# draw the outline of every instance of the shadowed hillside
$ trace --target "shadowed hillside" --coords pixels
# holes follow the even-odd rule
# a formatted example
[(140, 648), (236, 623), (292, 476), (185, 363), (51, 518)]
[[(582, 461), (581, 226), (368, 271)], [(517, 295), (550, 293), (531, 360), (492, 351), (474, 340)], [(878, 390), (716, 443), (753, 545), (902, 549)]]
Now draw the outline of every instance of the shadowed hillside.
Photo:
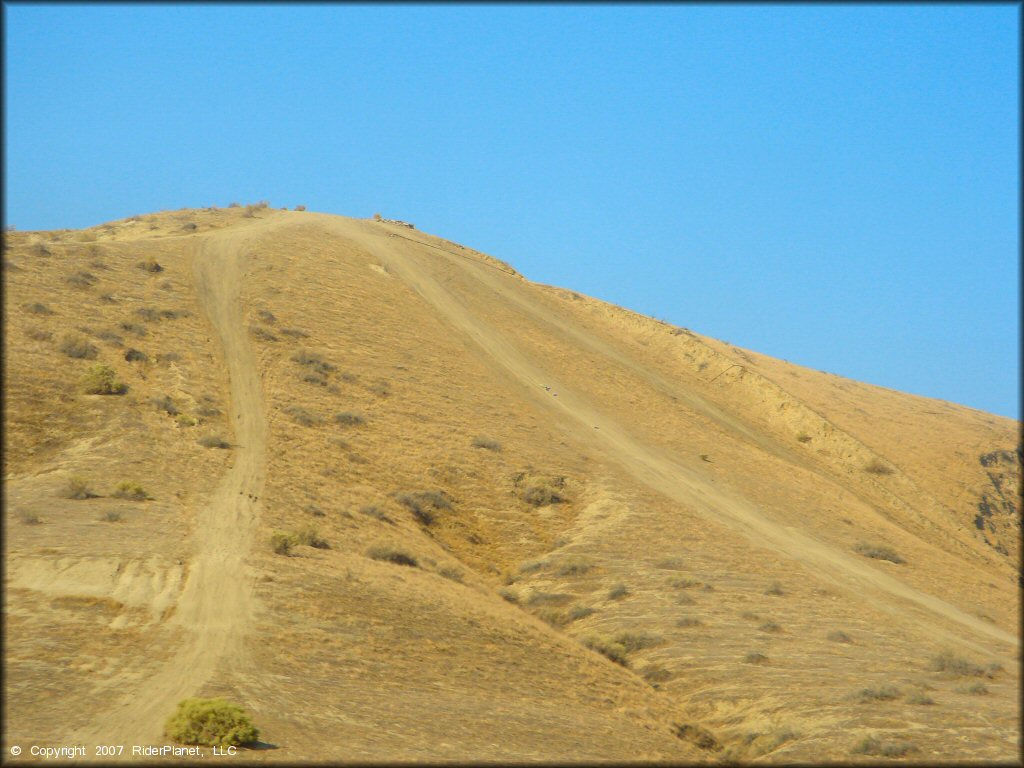
[(159, 212), (80, 231), (6, 233), (5, 242), (6, 743), (163, 743), (163, 725), (181, 698), (219, 695), (243, 705), (260, 727), (262, 745), (247, 760), (635, 760), (701, 761), (1010, 760), (1019, 752), (1020, 423), (975, 410), (872, 386), (776, 360), (563, 289), (535, 284), (491, 256), (394, 222), (253, 207)]

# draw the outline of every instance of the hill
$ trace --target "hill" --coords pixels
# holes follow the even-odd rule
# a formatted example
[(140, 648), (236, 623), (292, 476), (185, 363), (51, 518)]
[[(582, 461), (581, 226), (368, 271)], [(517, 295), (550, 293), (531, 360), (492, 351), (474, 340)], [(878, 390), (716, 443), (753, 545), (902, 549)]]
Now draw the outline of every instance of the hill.
[(248, 760), (852, 760), (905, 755), (919, 760), (1016, 759), (1019, 748), (1020, 423), (967, 408), (876, 387), (776, 360), (569, 291), (531, 282), (500, 260), (395, 222), (249, 207), (158, 212), (79, 231), (7, 233), (5, 243), (6, 744), (156, 744), (177, 701), (189, 696), (224, 696), (245, 706), (260, 727), (262, 742)]

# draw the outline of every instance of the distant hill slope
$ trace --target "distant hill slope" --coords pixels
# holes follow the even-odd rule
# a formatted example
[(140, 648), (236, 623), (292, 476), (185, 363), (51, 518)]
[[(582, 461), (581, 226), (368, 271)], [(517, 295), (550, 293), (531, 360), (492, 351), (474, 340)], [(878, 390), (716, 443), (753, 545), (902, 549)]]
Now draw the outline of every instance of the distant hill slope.
[(250, 207), (162, 212), (79, 231), (6, 233), (5, 258), (6, 734), (8, 742), (156, 743), (176, 701), (191, 695), (226, 695), (251, 711), (269, 748), (249, 753), (256, 760), (852, 760), (904, 753), (917, 759), (1014, 759), (1019, 741), (1020, 423), (792, 365), (562, 289), (533, 283), (494, 257), (392, 222)]

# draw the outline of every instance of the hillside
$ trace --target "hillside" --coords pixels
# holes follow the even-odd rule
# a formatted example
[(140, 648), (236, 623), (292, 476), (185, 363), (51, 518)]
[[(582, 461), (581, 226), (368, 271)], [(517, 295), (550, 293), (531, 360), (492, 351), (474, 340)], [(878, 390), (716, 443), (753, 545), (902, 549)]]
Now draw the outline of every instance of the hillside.
[[(81, 230), (5, 234), (5, 744), (157, 744), (176, 702), (188, 696), (226, 696), (252, 712), (264, 747), (244, 753), (247, 761), (486, 760), (851, 761), (904, 756), (919, 761), (1014, 760), (1019, 754), (1020, 423), (976, 410), (871, 386), (770, 358), (563, 289), (535, 284), (493, 257), (397, 223), (253, 207), (160, 212)], [(125, 392), (89, 395), (82, 379), (97, 363), (110, 366)]]

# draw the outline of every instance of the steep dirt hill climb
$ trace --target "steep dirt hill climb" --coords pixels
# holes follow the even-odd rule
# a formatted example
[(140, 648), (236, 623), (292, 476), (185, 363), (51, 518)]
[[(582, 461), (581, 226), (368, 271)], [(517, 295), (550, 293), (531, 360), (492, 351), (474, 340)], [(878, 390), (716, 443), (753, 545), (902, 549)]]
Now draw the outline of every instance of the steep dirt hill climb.
[[(7, 586), (6, 743), (98, 745), (163, 743), (163, 723), (185, 696), (225, 696), (248, 709), (262, 733), (248, 760), (757, 760), (1012, 759), (1019, 748), (1018, 566), (1011, 533), (1019, 528), (1020, 424), (962, 407), (876, 388), (784, 363), (560, 289), (536, 285), (493, 257), (392, 222), (251, 207), (159, 213), (78, 232), (16, 233), (5, 241)], [(124, 386), (121, 394), (91, 394), (88, 379), (103, 364)]]

